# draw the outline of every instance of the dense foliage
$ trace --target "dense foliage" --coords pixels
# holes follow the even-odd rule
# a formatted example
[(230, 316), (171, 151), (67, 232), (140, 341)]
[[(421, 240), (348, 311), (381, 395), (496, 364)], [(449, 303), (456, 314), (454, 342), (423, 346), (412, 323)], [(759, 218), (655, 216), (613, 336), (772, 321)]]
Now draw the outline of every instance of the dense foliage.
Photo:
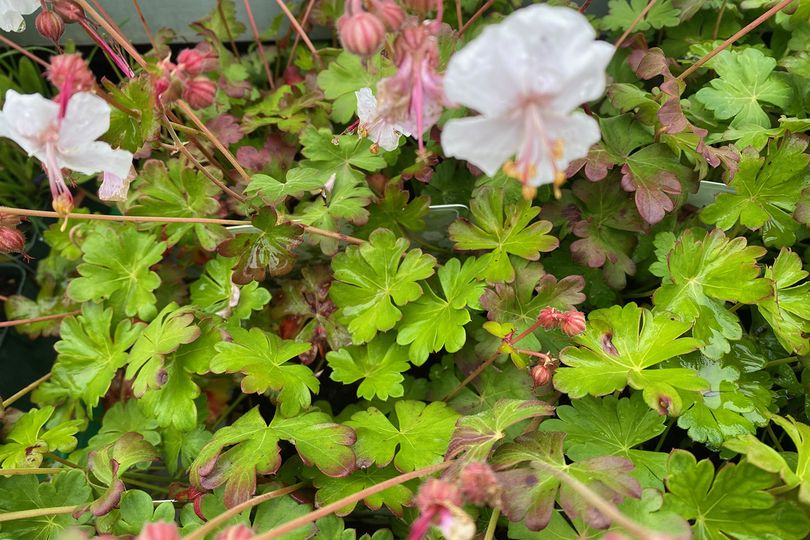
[[(210, 16), (193, 24), (203, 44), (179, 51), (154, 20), (151, 47), (142, 57), (88, 2), (55, 0), (37, 17), (37, 28), (49, 38), (70, 15), (101, 41), (93, 67), (109, 77), (81, 80), (85, 62), (60, 50), (30, 49), (48, 69), (14, 51), (1, 55), (0, 242), (8, 262), (30, 273), (37, 287), (5, 299), (5, 315), (26, 338), (54, 345), (51, 373), (0, 405), (0, 537), (13, 539), (164, 538), (453, 538), (804, 539), (810, 532), (810, 289), (808, 248), (810, 217), (810, 3), (806, 0), (610, 0), (602, 17), (580, 7), (601, 41), (517, 32), (521, 7), (505, 0), (447, 2), (443, 12), (423, 0), (315, 1), (292, 7), (306, 28), (339, 29), (343, 48), (302, 39), (281, 23), (259, 32), (276, 47), (252, 43), (232, 0), (219, 0)], [(577, 103), (496, 103), (505, 96), (469, 96), (522, 69)], [(526, 122), (524, 136), (537, 145), (535, 113), (562, 134), (539, 149), (510, 147), (507, 121)], [(12, 121), (16, 102), (56, 119), (56, 132), (39, 140)], [(559, 47), (563, 56), (527, 61), (522, 47)], [(565, 130), (576, 132), (565, 148), (583, 146), (581, 155), (563, 159)], [(401, 108), (400, 122), (374, 117), (375, 109)], [(78, 102), (110, 117), (105, 121), (80, 115)], [(500, 127), (477, 139), (473, 126), (484, 121)], [(477, 48), (476, 39), (503, 39), (503, 48)], [(598, 84), (600, 54), (607, 65), (606, 92)], [(22, 388), (30, 383), (10, 370), (3, 374)], [(0, 0), (0, 19), (14, 8), (15, 2)], [(585, 143), (597, 124), (602, 138), (590, 147)], [(581, 73), (565, 57), (584, 58)], [(500, 152), (516, 161), (491, 163)]]

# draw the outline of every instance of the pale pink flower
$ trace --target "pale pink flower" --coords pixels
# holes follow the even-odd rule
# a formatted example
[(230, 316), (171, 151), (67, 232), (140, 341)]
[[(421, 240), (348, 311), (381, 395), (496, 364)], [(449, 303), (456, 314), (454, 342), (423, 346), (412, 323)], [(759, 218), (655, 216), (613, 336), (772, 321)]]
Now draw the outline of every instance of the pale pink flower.
[(13, 140), (25, 151), (42, 162), (47, 171), (56, 210), (64, 214), (72, 208), (72, 197), (62, 174), (62, 169), (69, 169), (83, 174), (108, 173), (124, 178), (128, 177), (133, 157), (129, 151), (111, 148), (109, 144), (96, 140), (110, 128), (110, 107), (104, 100), (90, 93), (82, 92), (74, 94), (70, 97), (64, 110), (64, 114), (60, 114), (60, 105), (37, 94), (22, 95), (13, 90), (8, 90), (0, 117), (0, 136)]
[(398, 69), (396, 74), (379, 81), (377, 88), (377, 96), (380, 116), (386, 119), (388, 123), (399, 126), (405, 132), (413, 134), (418, 140), (420, 154), (424, 154), (423, 134), (438, 121), (446, 103), (441, 77), (437, 71), (439, 56), (437, 35), (441, 27), (438, 21), (427, 21), (419, 22), (412, 19), (405, 23), (394, 45), (395, 55), (394, 59)]
[(132, 166), (129, 173), (126, 177), (121, 177), (109, 172), (104, 172), (102, 176), (102, 183), (98, 191), (99, 198), (103, 201), (107, 201), (126, 202), (131, 181), (136, 177), (136, 172)]
[(501, 168), (528, 186), (564, 182), (566, 167), (572, 160), (586, 156), (589, 148), (601, 138), (598, 124), (592, 117), (575, 110), (578, 106), (601, 96), (605, 88), (605, 69), (615, 50), (607, 43), (595, 40), (596, 34), (584, 16), (570, 8), (537, 4), (516, 11), (498, 24), (490, 26), (450, 59), (443, 83), (447, 98), (481, 113), (477, 116), (447, 121), (442, 134), (442, 146), (446, 155), (469, 161), (491, 176)]
[(444, 480), (432, 478), (422, 484), (414, 502), (420, 512), (419, 516), (412, 524), (408, 540), (422, 540), (433, 526), (437, 527), (447, 540), (471, 540), (476, 532), (475, 524), (469, 515), (465, 513), (461, 507), (463, 501), (460, 490), (454, 485)]
[(41, 5), (40, 0), (0, 0), (0, 30), (8, 32), (22, 32), (25, 28), (25, 22), (22, 15), (27, 15), (35, 12)]
[(388, 151), (395, 150), (399, 146), (400, 135), (410, 136), (409, 132), (399, 124), (390, 122), (381, 116), (377, 110), (377, 101), (370, 88), (363, 88), (355, 92), (357, 100), (358, 133), (367, 137), (382, 148)]

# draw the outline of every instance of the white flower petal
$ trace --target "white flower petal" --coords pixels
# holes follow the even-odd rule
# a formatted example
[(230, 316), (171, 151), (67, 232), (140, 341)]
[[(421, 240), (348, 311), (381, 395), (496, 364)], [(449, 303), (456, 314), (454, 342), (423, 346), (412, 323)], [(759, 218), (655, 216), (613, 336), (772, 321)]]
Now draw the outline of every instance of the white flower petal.
[(502, 117), (491, 118), (481, 116), (449, 120), (442, 131), (441, 142), (445, 155), (463, 159), (473, 164), (490, 176), (496, 174), (504, 162), (514, 155), (519, 145), (522, 132), (520, 120), (514, 118)]
[(387, 151), (391, 151), (395, 149), (399, 146), (400, 137), (400, 133), (396, 131), (392, 125), (383, 122), (379, 122), (372, 128), (368, 130), (368, 138), (374, 142), (380, 147)]
[(497, 115), (517, 105), (520, 89), (517, 82), (522, 78), (522, 70), (512, 56), (514, 42), (518, 40), (502, 33), (497, 25), (486, 27), (479, 35), (451, 57), (443, 80), (445, 96), (451, 101), (468, 107), (487, 115)]
[(601, 136), (598, 124), (593, 118), (582, 112), (576, 112), (566, 115), (555, 113), (543, 113), (543, 124), (550, 141), (558, 140), (562, 141), (562, 156), (552, 164), (549, 151), (544, 151), (546, 158), (536, 163), (536, 173), (529, 181), (530, 186), (538, 186), (553, 182), (555, 173), (559, 171), (564, 171), (573, 160), (586, 157), (591, 146), (599, 141)]
[(121, 177), (106, 171), (103, 175), (103, 180), (98, 192), (99, 198), (103, 201), (111, 201), (126, 202), (130, 183), (127, 177)]
[(50, 130), (54, 129), (58, 114), (58, 104), (38, 94), (32, 94), (22, 95), (13, 90), (7, 90), (4, 106), (0, 114), (1, 119), (0, 135), (10, 138), (20, 146), (30, 155), (36, 156), (41, 161), (45, 161), (44, 144), (44, 138)]
[(61, 152), (58, 156), (60, 166), (85, 174), (91, 174), (103, 172), (107, 172), (123, 178), (128, 175), (132, 162), (133, 156), (130, 152), (119, 149), (112, 149), (109, 144), (97, 140), (74, 148), (67, 152)]
[(19, 32), (25, 29), (25, 23), (22, 15), (30, 14), (37, 10), (41, 4), (39, 0), (0, 0), (0, 29), (7, 32)]
[(571, 111), (583, 103), (589, 102), (601, 97), (605, 90), (606, 82), (605, 70), (615, 51), (615, 47), (605, 42), (597, 41), (582, 45), (582, 54), (568, 63), (568, 71), (565, 75), (566, 80), (560, 84), (566, 89), (556, 95), (549, 106), (561, 112)]
[(377, 101), (370, 88), (366, 87), (355, 92), (357, 103), (357, 115), (361, 125), (369, 122), (376, 117), (377, 105)]
[(71, 147), (80, 146), (96, 140), (109, 129), (110, 121), (110, 107), (102, 98), (87, 92), (73, 94), (69, 100), (59, 135), (59, 145), (61, 150), (69, 151)]
[(448, 98), (490, 116), (499, 114), (528, 100), (561, 99), (555, 105), (567, 112), (582, 103), (599, 97), (604, 90), (604, 68), (615, 50), (608, 43), (594, 41), (595, 31), (583, 15), (569, 8), (537, 4), (516, 11), (500, 23), (486, 28), (481, 34), (450, 59), (444, 83)]

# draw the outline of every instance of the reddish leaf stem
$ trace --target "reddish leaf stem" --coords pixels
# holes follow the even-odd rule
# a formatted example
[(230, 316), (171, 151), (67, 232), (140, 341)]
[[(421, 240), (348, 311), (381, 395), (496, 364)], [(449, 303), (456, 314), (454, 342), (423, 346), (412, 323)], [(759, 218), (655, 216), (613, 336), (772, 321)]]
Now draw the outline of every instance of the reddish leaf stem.
[(250, 0), (243, 0), (244, 5), (248, 18), (249, 24), (251, 28), (257, 48), (260, 59), (263, 65), (268, 82), (271, 89), (275, 88), (272, 74), (265, 52), (255, 20), (250, 3)]
[(460, 38), (470, 26), (479, 18), (494, 4), (495, 0), (487, 0), (476, 13), (474, 13), (468, 21), (460, 28), (459, 33)]
[(615, 43), (614, 46), (618, 49), (638, 24), (647, 14), (652, 8), (656, 4), (657, 0), (650, 0), (648, 4), (645, 7), (636, 17), (631, 23), (631, 24), (620, 37)]
[(15, 50), (29, 59), (40, 65), (46, 69), (50, 68), (50, 64), (46, 61), (40, 58), (19, 45), (15, 42), (10, 39), (5, 37), (1, 32), (0, 35), (0, 42)]
[(331, 514), (350, 504), (356, 503), (368, 497), (405, 482), (441, 471), (450, 466), (454, 462), (443, 462), (406, 473), (369, 487), (316, 510), (305, 515), (287, 522), (253, 538), (253, 540), (267, 540), (274, 539), (293, 531), (316, 520)]
[(676, 77), (676, 80), (682, 81), (718, 54), (727, 48), (732, 44), (769, 19), (779, 11), (793, 2), (795, 0), (783, 0), (727, 39), (719, 46), (708, 53), (694, 64)]
[(290, 486), (265, 493), (252, 498), (227, 510), (208, 521), (202, 526), (183, 538), (185, 540), (200, 540), (233, 517), (248, 509), (270, 500), (293, 492), (307, 485), (302, 482)]
[(314, 45), (301, 25), (289, 9), (284, 1), (285, 0), (276, 0), (276, 2), (288, 19), (290, 23), (296, 31), (312, 54), (318, 66), (322, 66), (322, 61), (318, 52)]
[(69, 313), (54, 314), (32, 318), (15, 320), (5, 321), (0, 322), (0, 328), (3, 328), (48, 321), (51, 320), (55, 320), (72, 316), (81, 312), (79, 311), (67, 312)]

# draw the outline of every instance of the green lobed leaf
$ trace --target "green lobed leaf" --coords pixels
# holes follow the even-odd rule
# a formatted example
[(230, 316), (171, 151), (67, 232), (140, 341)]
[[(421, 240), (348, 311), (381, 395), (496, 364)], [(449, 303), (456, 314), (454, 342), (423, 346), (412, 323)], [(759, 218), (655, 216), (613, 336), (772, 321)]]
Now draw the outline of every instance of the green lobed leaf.
[(697, 461), (693, 455), (683, 450), (676, 450), (671, 454), (668, 466), (667, 485), (668, 491), (665, 495), (665, 509), (674, 511), (691, 522), (695, 540), (706, 540), (725, 537), (740, 538), (779, 538), (788, 540), (804, 538), (810, 531), (810, 521), (802, 510), (794, 502), (778, 499), (767, 491), (776, 484), (776, 476), (745, 462), (738, 464), (727, 463), (715, 474), (715, 466), (708, 460)]
[(255, 326), (249, 330), (234, 328), (230, 330), (233, 341), (217, 343), (215, 347), (217, 353), (211, 360), (211, 370), (215, 373), (241, 373), (245, 375), (241, 383), (243, 393), (263, 393), (269, 390), (276, 390), (280, 409), (285, 416), (293, 416), (310, 406), (312, 393), (317, 393), (320, 383), (308, 367), (289, 363), (290, 360), (309, 349), (309, 344), (283, 340), (274, 334), (265, 332)]
[(404, 396), (403, 373), (409, 369), (408, 356), (406, 348), (396, 344), (393, 334), (379, 335), (366, 345), (353, 346), (326, 353), (327, 361), (332, 370), (330, 379), (345, 384), (351, 384), (362, 380), (357, 389), (357, 396), (367, 400), (378, 398), (385, 401), (389, 398), (398, 398)]
[(121, 320), (113, 327), (113, 310), (109, 308), (105, 309), (99, 304), (89, 302), (82, 305), (82, 315), (65, 319), (61, 327), (61, 340), (54, 345), (58, 357), (52, 369), (52, 380), (65, 387), (74, 398), (80, 398), (91, 408), (95, 407), (109, 389), (116, 372), (128, 362), (127, 351), (138, 338), (145, 325), (141, 323), (134, 324), (128, 319)]
[(398, 326), (397, 341), (400, 345), (410, 345), (409, 358), (416, 365), (422, 365), (428, 358), (429, 354), (438, 352), (443, 349), (450, 353), (460, 351), (466, 341), (466, 333), (464, 326), (472, 320), (468, 309), (480, 309), (479, 300), (484, 291), (485, 284), (478, 279), (485, 269), (485, 259), (466, 258), (463, 264), (457, 259), (450, 259), (437, 272), (443, 298), (437, 294), (428, 286), (423, 296), (403, 308), (403, 319)]
[(744, 152), (737, 171), (729, 185), (734, 189), (733, 193), (719, 193), (714, 202), (703, 209), (700, 216), (704, 222), (716, 225), (724, 230), (729, 230), (738, 222), (751, 230), (761, 230), (766, 246), (786, 247), (795, 243), (799, 225), (792, 216), (803, 191), (810, 183), (810, 173), (806, 170), (810, 157), (802, 152), (807, 148), (807, 139), (794, 136), (784, 138), (780, 144), (774, 142), (769, 145), (767, 159), (752, 151)]
[(0, 445), (0, 467), (5, 468), (35, 468), (41, 465), (45, 453), (52, 452), (68, 452), (73, 450), (77, 444), (76, 434), (83, 427), (84, 421), (79, 419), (68, 420), (46, 428), (46, 424), (51, 418), (55, 411), (54, 406), (46, 406), (40, 409), (33, 408), (19, 418), (5, 437), (5, 444)]
[(773, 281), (775, 288), (774, 297), (763, 300), (757, 304), (758, 311), (770, 325), (780, 343), (788, 353), (802, 355), (810, 354), (810, 341), (807, 336), (810, 332), (810, 282), (805, 281), (809, 273), (804, 270), (799, 255), (786, 249), (782, 249), (773, 264), (765, 269), (765, 278)]
[(695, 350), (702, 343), (692, 337), (681, 337), (692, 324), (679, 321), (671, 315), (663, 312), (653, 313), (632, 303), (594, 311), (589, 314), (585, 332), (574, 339), (579, 346), (563, 349), (560, 359), (565, 366), (558, 369), (554, 376), (554, 387), (575, 399), (590, 394), (598, 397), (623, 389), (628, 385), (643, 392), (644, 399), (650, 407), (662, 413), (678, 414), (681, 406), (676, 388), (699, 390), (706, 387), (706, 383), (691, 370), (683, 368), (654, 369), (657, 365), (669, 359)]
[(206, 263), (204, 272), (197, 281), (191, 284), (190, 289), (191, 302), (208, 314), (215, 314), (225, 318), (232, 318), (240, 320), (249, 318), (253, 311), (261, 310), (271, 299), (271, 294), (257, 282), (253, 281), (245, 285), (237, 285), (233, 281), (235, 259), (218, 256)]
[(157, 312), (155, 305), (157, 300), (153, 292), (161, 283), (160, 277), (149, 268), (160, 261), (167, 246), (165, 242), (158, 242), (151, 234), (139, 232), (130, 224), (115, 226), (104, 224), (97, 224), (89, 233), (82, 245), (83, 263), (78, 266), (79, 277), (72, 280), (68, 287), (68, 295), (77, 302), (109, 300), (117, 311), (129, 316), (137, 316), (144, 320), (150, 320)]
[(472, 222), (461, 219), (450, 226), (449, 235), (459, 250), (485, 250), (490, 252), (480, 258), (487, 267), (484, 277), (491, 282), (511, 282), (516, 276), (509, 256), (513, 256), (533, 261), (539, 259), (540, 253), (555, 250), (560, 243), (555, 237), (548, 235), (552, 228), (552, 224), (544, 220), (530, 223), (540, 212), (540, 208), (531, 206), (531, 202), (522, 199), (514, 205), (505, 205), (503, 191), (484, 187), (471, 201)]
[(357, 442), (355, 446), (358, 462), (362, 466), (378, 465), (383, 466), (393, 462), (398, 471), (407, 472), (436, 463), (442, 460), (450, 442), (450, 438), (459, 415), (442, 402), (425, 403), (411, 400), (399, 400), (394, 405), (394, 411), (388, 419), (384, 414), (374, 407), (354, 413), (347, 424), (357, 431)]
[(736, 127), (751, 125), (766, 128), (771, 127), (771, 121), (759, 103), (766, 103), (785, 108), (791, 98), (791, 92), (789, 86), (779, 78), (773, 77), (772, 73), (776, 66), (776, 60), (767, 56), (755, 48), (747, 48), (741, 51), (725, 50), (714, 56), (712, 68), (718, 73), (718, 78), (711, 80), (708, 87), (701, 88), (696, 94), (696, 99), (714, 113), (715, 117), (721, 120), (732, 119), (731, 126)]
[(390, 231), (379, 229), (372, 233), (368, 243), (358, 246), (351, 246), (332, 260), (335, 280), (330, 290), (330, 296), (341, 310), (341, 315), (348, 320), (348, 328), (356, 345), (370, 341), (378, 332), (392, 329), (402, 317), (402, 313), (398, 308), (418, 299), (424, 293), (417, 281), (431, 277), (436, 260), (418, 249), (408, 251), (408, 241), (403, 238), (398, 238)]
[[(126, 208), (128, 214), (143, 216), (161, 216), (183, 218), (215, 218), (220, 208), (220, 203), (215, 197), (220, 193), (220, 189), (201, 173), (190, 167), (178, 159), (170, 160), (166, 163), (151, 158), (143, 164), (140, 173), (131, 186)], [(208, 251), (213, 251), (226, 235), (225, 230), (221, 225), (194, 223), (167, 223), (147, 227), (151, 230), (163, 230), (168, 245), (173, 245), (189, 237), (191, 232), (201, 247)]]
[(636, 469), (632, 474), (645, 486), (661, 488), (666, 469), (666, 453), (635, 449), (636, 447), (660, 435), (665, 429), (665, 417), (657, 414), (645, 404), (640, 393), (634, 393), (628, 398), (618, 399), (612, 395), (596, 398), (589, 396), (572, 401), (571, 405), (559, 406), (556, 411), (558, 418), (545, 420), (539, 428), (543, 431), (558, 431), (566, 434), (564, 445), (566, 456), (575, 461), (606, 455), (625, 457), (635, 463)]
[(748, 246), (745, 237), (729, 239), (718, 228), (707, 234), (695, 229), (686, 230), (675, 242), (667, 233), (656, 238), (656, 245), (662, 243), (673, 246), (668, 252), (661, 250), (658, 256), (659, 264), (656, 268), (663, 279), (662, 285), (653, 296), (656, 311), (664, 310), (677, 315), (681, 320), (694, 323), (693, 336), (703, 342), (703, 353), (712, 358), (717, 358), (730, 350), (729, 342), (742, 338), (742, 329), (737, 316), (726, 308), (725, 302), (757, 303), (773, 295), (773, 286), (770, 281), (759, 277), (760, 269), (756, 260), (765, 254), (765, 249), (758, 246)]

